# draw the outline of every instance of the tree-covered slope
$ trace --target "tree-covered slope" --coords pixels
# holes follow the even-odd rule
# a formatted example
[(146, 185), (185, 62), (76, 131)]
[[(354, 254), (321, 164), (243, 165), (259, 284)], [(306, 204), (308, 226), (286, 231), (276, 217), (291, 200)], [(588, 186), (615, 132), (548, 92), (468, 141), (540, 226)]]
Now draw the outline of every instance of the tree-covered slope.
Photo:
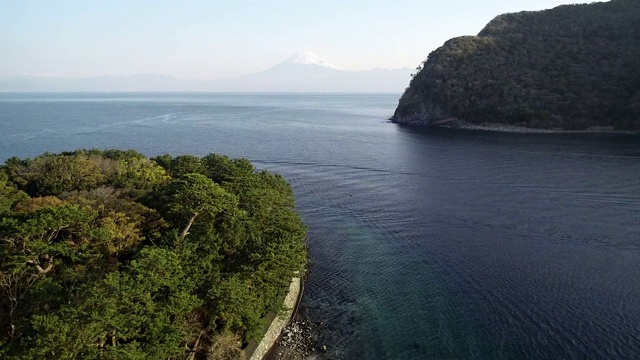
[(493, 20), (476, 36), (466, 36), (452, 39), (430, 54), (410, 83), (400, 100), (392, 120), (398, 123), (437, 125), (455, 120), (474, 123), (499, 123), (538, 128), (580, 130), (595, 126), (611, 126), (618, 130), (640, 131), (640, 28), (640, 0), (613, 0), (609, 2), (578, 5), (566, 5), (539, 12), (524, 12), (500, 15)]
[(236, 359), (243, 343), (261, 336), (266, 313), (279, 311), (291, 279), (306, 266), (305, 228), (296, 212), (290, 185), (280, 175), (256, 171), (249, 161), (211, 154), (202, 158), (190, 156), (147, 158), (133, 151), (106, 150), (82, 150), (61, 154), (45, 154), (32, 159), (11, 158), (0, 169), (0, 359)]

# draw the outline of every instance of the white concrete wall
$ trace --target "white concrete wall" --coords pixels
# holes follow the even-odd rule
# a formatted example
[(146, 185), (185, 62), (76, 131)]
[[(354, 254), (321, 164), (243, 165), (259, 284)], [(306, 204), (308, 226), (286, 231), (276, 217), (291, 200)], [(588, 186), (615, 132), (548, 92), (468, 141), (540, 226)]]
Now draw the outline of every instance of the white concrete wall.
[(250, 360), (261, 360), (276, 342), (282, 331), (285, 328), (291, 317), (301, 289), (301, 278), (293, 278), (289, 288), (289, 291), (284, 301), (284, 305), (288, 309), (285, 317), (276, 316), (270, 325), (265, 335), (250, 358)]

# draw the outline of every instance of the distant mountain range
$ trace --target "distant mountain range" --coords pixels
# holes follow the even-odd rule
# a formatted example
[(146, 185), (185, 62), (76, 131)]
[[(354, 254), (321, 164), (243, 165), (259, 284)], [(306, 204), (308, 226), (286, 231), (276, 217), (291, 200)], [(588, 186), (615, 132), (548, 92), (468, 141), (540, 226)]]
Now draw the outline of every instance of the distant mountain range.
[(110, 92), (163, 91), (276, 92), (402, 92), (410, 78), (411, 68), (390, 69), (377, 68), (365, 71), (352, 71), (342, 69), (323, 60), (310, 52), (304, 51), (295, 54), (279, 64), (260, 72), (244, 76), (212, 81), (186, 80), (165, 75), (151, 74), (143, 74), (128, 76), (105, 76), (81, 78), (73, 78), (37, 75), (25, 75), (0, 77), (0, 91), (106, 91)]

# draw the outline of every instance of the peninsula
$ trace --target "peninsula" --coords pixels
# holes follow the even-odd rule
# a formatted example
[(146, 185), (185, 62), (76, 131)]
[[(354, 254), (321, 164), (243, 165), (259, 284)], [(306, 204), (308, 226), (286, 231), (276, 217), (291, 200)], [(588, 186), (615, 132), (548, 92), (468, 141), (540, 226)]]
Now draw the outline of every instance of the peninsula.
[(640, 21), (640, 2), (635, 0), (612, 0), (612, 1), (578, 5), (563, 5), (550, 10), (504, 14), (496, 17), (476, 36), (465, 36), (452, 39), (430, 54), (417, 71), (403, 95), (391, 120), (401, 124), (481, 128), (500, 127), (509, 129), (516, 127), (575, 131), (586, 130), (640, 131)]

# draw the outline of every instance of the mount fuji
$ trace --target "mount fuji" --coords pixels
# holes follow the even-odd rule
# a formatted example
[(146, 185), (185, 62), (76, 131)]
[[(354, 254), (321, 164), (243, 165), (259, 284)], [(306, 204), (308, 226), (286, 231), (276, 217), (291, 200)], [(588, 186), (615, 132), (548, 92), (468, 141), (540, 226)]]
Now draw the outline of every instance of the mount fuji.
[(294, 54), (279, 65), (286, 64), (313, 65), (330, 68), (338, 70), (342, 70), (342, 69), (320, 58), (314, 54), (308, 51), (301, 51)]
[(402, 92), (408, 81), (412, 70), (408, 68), (392, 69), (383, 69), (379, 68), (365, 71), (355, 71), (345, 70), (324, 60), (309, 51), (301, 51), (291, 56), (279, 64), (260, 72), (240, 77), (216, 81), (211, 84), (217, 91), (260, 92)]

